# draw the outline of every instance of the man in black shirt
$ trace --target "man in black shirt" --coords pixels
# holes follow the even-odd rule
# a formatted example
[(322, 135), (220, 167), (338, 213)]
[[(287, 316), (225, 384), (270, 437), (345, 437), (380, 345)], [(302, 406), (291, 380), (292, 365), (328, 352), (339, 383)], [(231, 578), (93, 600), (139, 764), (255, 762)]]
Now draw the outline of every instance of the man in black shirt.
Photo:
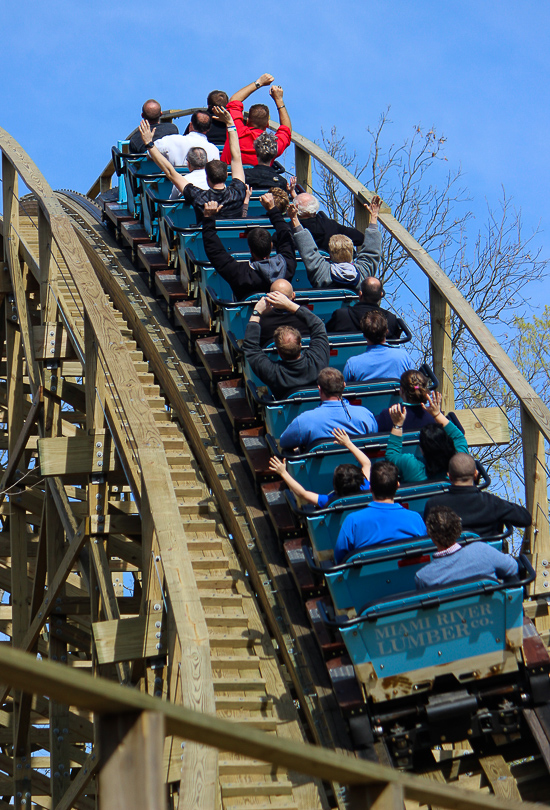
[(451, 484), (449, 491), (436, 495), (429, 499), (424, 510), (424, 520), (434, 506), (449, 506), (462, 520), (463, 530), (477, 533), (482, 537), (488, 537), (501, 533), (505, 526), (515, 526), (525, 528), (531, 525), (532, 518), (527, 509), (521, 506), (502, 499), (495, 495), (479, 490), (475, 485), (479, 475), (473, 457), (466, 453), (457, 453), (450, 459), (448, 473)]
[(279, 278), (288, 280), (293, 277), (296, 267), (296, 256), (289, 227), (279, 210), (275, 205), (273, 195), (269, 193), (264, 195), (260, 199), (276, 232), (275, 243), (277, 255), (270, 256), (273, 247), (270, 233), (264, 228), (256, 227), (251, 229), (248, 235), (248, 244), (251, 254), (251, 261), (237, 261), (224, 247), (217, 233), (214, 218), (220, 209), (215, 202), (208, 202), (204, 207), (203, 234), (203, 243), (208, 260), (220, 275), (230, 284), (236, 300), (242, 300), (258, 292), (268, 292), (273, 281)]
[(372, 275), (362, 281), (359, 291), (359, 298), (358, 302), (348, 307), (341, 307), (334, 312), (327, 324), (327, 332), (335, 334), (362, 332), (361, 321), (368, 312), (375, 310), (380, 311), (386, 318), (388, 322), (388, 332), (386, 338), (398, 338), (402, 331), (394, 314), (380, 307), (380, 302), (384, 293), (383, 286), (380, 280)]
[[(160, 123), (161, 106), (157, 100), (149, 99), (143, 104), (141, 117), (148, 122), (152, 130), (152, 140), (155, 141), (165, 136), (179, 133), (178, 127), (172, 123)], [(130, 153), (143, 153), (147, 150), (139, 130), (137, 130), (130, 139), (129, 148)]]
[(185, 201), (193, 205), (197, 216), (197, 222), (201, 222), (205, 203), (212, 201), (217, 203), (216, 214), (221, 218), (229, 219), (241, 218), (243, 204), (246, 193), (246, 188), (237, 131), (230, 113), (224, 108), (215, 107), (214, 111), (219, 118), (226, 123), (230, 146), (232, 179), (229, 185), (224, 185), (227, 178), (227, 164), (219, 160), (211, 160), (206, 165), (205, 170), (209, 188), (205, 190), (194, 186), (189, 178), (177, 172), (173, 165), (156, 147), (152, 139), (152, 133), (148, 122), (144, 120), (140, 125), (140, 133), (152, 160), (156, 163), (166, 176), (181, 193)]
[[(314, 385), (321, 370), (328, 365), (330, 351), (329, 342), (323, 322), (308, 309), (293, 302), (281, 293), (274, 292), (261, 299), (256, 305), (246, 330), (242, 347), (245, 357), (254, 373), (268, 386), (276, 399), (283, 399), (294, 392)], [(260, 316), (269, 304), (296, 314), (306, 322), (310, 331), (310, 342), (308, 347), (302, 348), (300, 332), (291, 326), (279, 326), (273, 337), (281, 362), (273, 362), (260, 346)]]
[(291, 194), (294, 198), (293, 202), (296, 207), (300, 224), (310, 232), (318, 248), (329, 253), (328, 244), (332, 235), (340, 234), (348, 236), (356, 247), (360, 247), (364, 240), (364, 234), (356, 228), (346, 226), (329, 217), (323, 212), (319, 211), (319, 201), (312, 195), (308, 193), (295, 194), (294, 187), (295, 183), (291, 183)]

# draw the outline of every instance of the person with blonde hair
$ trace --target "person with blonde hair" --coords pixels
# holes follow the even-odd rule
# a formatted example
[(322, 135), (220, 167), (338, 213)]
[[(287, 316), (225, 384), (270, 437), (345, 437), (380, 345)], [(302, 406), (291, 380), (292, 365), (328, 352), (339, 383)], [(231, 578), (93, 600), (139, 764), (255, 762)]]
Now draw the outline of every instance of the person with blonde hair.
[(376, 273), (381, 254), (381, 237), (377, 223), (381, 202), (379, 197), (375, 196), (370, 204), (364, 204), (370, 215), (370, 223), (365, 232), (363, 242), (355, 262), (353, 260), (353, 242), (349, 237), (342, 234), (335, 234), (329, 238), (328, 247), (330, 260), (323, 257), (310, 232), (303, 227), (298, 217), (297, 207), (293, 204), (289, 206), (288, 211), (291, 221), (295, 243), (305, 265), (309, 281), (313, 289), (331, 287), (335, 288), (357, 290), (363, 279)]

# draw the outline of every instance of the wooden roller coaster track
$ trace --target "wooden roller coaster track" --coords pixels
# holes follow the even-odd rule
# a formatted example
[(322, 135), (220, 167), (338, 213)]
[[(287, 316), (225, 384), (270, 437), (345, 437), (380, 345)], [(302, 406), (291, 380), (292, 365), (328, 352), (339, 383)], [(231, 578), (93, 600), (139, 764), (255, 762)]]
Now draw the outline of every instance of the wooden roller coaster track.
[[(455, 808), (515, 807), (520, 796), (538, 800), (549, 776), (544, 741), (524, 747), (522, 767), (509, 764), (503, 756), (476, 758), (471, 751), (451, 759), (454, 776), (444, 766), (420, 779), (353, 756), (318, 650), (304, 626), (301, 607), (268, 521), (214, 402), (174, 331), (123, 250), (101, 226), (99, 209), (88, 199), (110, 185), (111, 164), (85, 198), (73, 193), (54, 193), (30, 159), (6, 132), (0, 129), (3, 194), (0, 343), (3, 470), (0, 485), (0, 587), (6, 594), (0, 606), (0, 628), (9, 642), (0, 646), (0, 789), (1, 806), (60, 808), (162, 807), (237, 810), (385, 807), (428, 805)], [(550, 543), (543, 440), (550, 439), (550, 412), (435, 262), (386, 210), (379, 219), (428, 277), (435, 370), (449, 399), (453, 396), (449, 322), (451, 309), (459, 316), (521, 404), (527, 506), (536, 518), (529, 542), (537, 574), (529, 611), (543, 633), (549, 628), (544, 586)], [(360, 201), (373, 195), (317, 146), (294, 133), (298, 180), (312, 188), (312, 158), (323, 164), (356, 196), (358, 226), (365, 225)], [(444, 783), (446, 778), (459, 779), (484, 792), (459, 790)], [(19, 197), (18, 177), (33, 194)]]

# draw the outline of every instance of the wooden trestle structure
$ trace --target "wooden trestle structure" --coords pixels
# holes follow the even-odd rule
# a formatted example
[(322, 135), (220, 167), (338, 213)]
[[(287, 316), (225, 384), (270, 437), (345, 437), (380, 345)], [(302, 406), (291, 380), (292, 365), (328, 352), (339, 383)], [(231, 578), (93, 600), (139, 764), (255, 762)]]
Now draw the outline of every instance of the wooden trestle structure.
[[(0, 129), (3, 196), (3, 261), (0, 265), (0, 396), (4, 461), (0, 485), (0, 589), (0, 628), (8, 640), (0, 646), (0, 807), (92, 810), (98, 801), (102, 810), (173, 807), (182, 810), (309, 810), (331, 806), (393, 808), (423, 804), (453, 808), (513, 808), (518, 794), (494, 780), (494, 796), (465, 791), (362, 760), (344, 750), (350, 746), (307, 632), (300, 630), (299, 606), (288, 576), (276, 557), (268, 523), (209, 394), (153, 299), (120, 248), (98, 225), (91, 202), (53, 192), (32, 161), (6, 132)], [(521, 402), (527, 506), (536, 518), (530, 543), (538, 575), (529, 612), (544, 629), (548, 622), (545, 588), (550, 546), (543, 440), (550, 439), (550, 413), (441, 269), (387, 211), (379, 218), (429, 278), (435, 371), (448, 398), (452, 398), (452, 364), (448, 323), (452, 307)], [(311, 188), (311, 157), (326, 166), (356, 195), (358, 226), (371, 193), (316, 145), (294, 134), (298, 180)], [(105, 170), (88, 197), (111, 185), (112, 165)], [(32, 194), (19, 197), (19, 177)]]

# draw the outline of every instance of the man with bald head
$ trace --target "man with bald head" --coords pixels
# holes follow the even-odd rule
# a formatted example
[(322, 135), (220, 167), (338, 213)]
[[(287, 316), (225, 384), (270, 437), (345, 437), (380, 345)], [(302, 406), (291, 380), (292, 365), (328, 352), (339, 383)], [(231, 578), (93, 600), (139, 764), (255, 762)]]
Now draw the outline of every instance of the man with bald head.
[(526, 508), (502, 499), (497, 496), (478, 489), (476, 485), (479, 477), (474, 458), (466, 453), (457, 453), (450, 459), (448, 473), (451, 484), (450, 489), (429, 499), (424, 510), (425, 520), (433, 507), (447, 506), (461, 518), (464, 531), (472, 531), (484, 538), (501, 533), (506, 525), (525, 528), (531, 525), (531, 516)]
[(359, 290), (359, 300), (351, 306), (344, 306), (336, 309), (327, 324), (327, 330), (329, 334), (357, 333), (362, 331), (361, 323), (365, 315), (371, 311), (379, 311), (385, 316), (388, 323), (387, 339), (395, 339), (399, 338), (401, 331), (396, 315), (380, 307), (380, 302), (384, 294), (382, 282), (377, 277), (369, 276), (362, 281)]
[[(178, 127), (172, 123), (160, 123), (161, 107), (159, 102), (153, 99), (149, 99), (143, 104), (141, 117), (145, 120), (149, 122), (150, 126), (153, 131), (153, 141), (159, 140), (165, 136), (179, 133)], [(145, 153), (146, 147), (138, 129), (130, 139), (129, 150), (132, 153)]]
[(207, 161), (218, 160), (220, 156), (219, 149), (213, 144), (208, 141), (206, 134), (210, 130), (212, 119), (210, 113), (203, 111), (198, 111), (192, 114), (189, 126), (189, 133), (185, 135), (174, 134), (165, 136), (155, 141), (155, 146), (168, 160), (174, 166), (185, 166), (188, 150), (194, 147), (199, 147), (205, 150), (207, 157)]
[[(279, 326), (290, 326), (297, 330), (304, 337), (310, 334), (309, 327), (305, 320), (299, 315), (286, 309), (269, 304), (269, 306), (261, 313), (260, 322), (261, 331), (260, 334), (260, 344), (262, 347), (273, 341), (275, 332)], [(295, 293), (290, 282), (285, 279), (278, 279), (271, 284), (269, 292), (273, 293), (275, 292), (280, 293), (293, 302), (295, 299)]]
[[(328, 339), (323, 322), (305, 306), (300, 306), (283, 293), (275, 291), (269, 293), (256, 304), (245, 333), (245, 337), (242, 346), (245, 357), (254, 373), (268, 386), (275, 399), (285, 399), (293, 392), (315, 385), (320, 371), (328, 365), (330, 352)], [(281, 362), (273, 362), (260, 346), (260, 320), (267, 307), (273, 307), (295, 315), (306, 323), (310, 332), (310, 345), (303, 348), (301, 342), (301, 333), (294, 327), (287, 324), (278, 326), (274, 333), (274, 340)]]
[(319, 210), (319, 201), (312, 195), (308, 193), (295, 194), (293, 202), (296, 208), (301, 225), (310, 232), (318, 248), (329, 253), (328, 243), (331, 237), (337, 234), (348, 236), (356, 247), (363, 245), (364, 234), (356, 228), (344, 225), (329, 217), (323, 212)]

